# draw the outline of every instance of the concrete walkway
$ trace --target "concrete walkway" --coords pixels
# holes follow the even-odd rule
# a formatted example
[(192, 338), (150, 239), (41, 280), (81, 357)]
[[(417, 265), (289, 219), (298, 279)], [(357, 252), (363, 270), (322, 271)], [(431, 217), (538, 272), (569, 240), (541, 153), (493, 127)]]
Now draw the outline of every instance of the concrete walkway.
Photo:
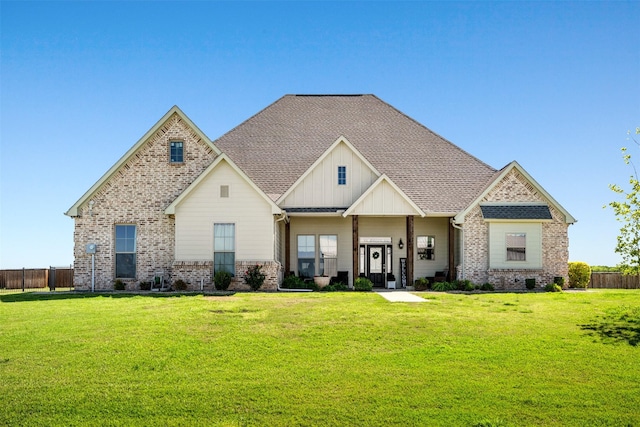
[(391, 302), (414, 302), (418, 303), (427, 302), (429, 301), (425, 299), (410, 293), (406, 291), (376, 291), (376, 293)]

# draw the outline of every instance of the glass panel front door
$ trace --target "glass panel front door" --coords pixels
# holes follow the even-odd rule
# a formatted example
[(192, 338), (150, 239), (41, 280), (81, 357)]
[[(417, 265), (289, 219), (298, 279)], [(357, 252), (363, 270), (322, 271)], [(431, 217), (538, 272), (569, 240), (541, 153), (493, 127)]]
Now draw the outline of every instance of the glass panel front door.
[(384, 287), (384, 276), (385, 254), (385, 250), (384, 246), (368, 246), (368, 273), (369, 279), (373, 282), (373, 286), (380, 287)]

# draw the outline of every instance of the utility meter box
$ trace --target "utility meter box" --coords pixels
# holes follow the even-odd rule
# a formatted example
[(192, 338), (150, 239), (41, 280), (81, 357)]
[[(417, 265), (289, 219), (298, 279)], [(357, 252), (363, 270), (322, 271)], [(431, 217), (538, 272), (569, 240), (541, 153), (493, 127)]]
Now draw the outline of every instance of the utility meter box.
[(97, 245), (95, 243), (91, 243), (86, 245), (86, 254), (95, 254), (96, 252)]

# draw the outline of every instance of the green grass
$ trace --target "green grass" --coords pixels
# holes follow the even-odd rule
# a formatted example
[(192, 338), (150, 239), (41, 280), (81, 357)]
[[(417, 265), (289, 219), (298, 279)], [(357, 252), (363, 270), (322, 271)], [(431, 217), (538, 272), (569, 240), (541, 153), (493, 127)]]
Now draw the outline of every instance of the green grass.
[(591, 291), (554, 294), (421, 294), (431, 302), (420, 304), (390, 303), (373, 293), (238, 294), (228, 297), (47, 294), (0, 294), (0, 425), (198, 426), (293, 425), (566, 426), (640, 426), (640, 291)]

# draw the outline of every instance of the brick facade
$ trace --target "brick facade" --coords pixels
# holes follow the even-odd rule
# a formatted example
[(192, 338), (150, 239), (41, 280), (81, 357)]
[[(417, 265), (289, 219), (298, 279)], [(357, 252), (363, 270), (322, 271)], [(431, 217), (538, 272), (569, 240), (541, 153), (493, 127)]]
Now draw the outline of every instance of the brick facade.
[[(115, 224), (131, 224), (136, 226), (137, 264), (136, 277), (131, 280), (123, 280), (130, 290), (137, 289), (140, 281), (150, 281), (156, 271), (163, 271), (166, 277), (171, 277), (174, 259), (174, 219), (162, 212), (215, 159), (215, 151), (185, 123), (178, 114), (173, 114), (102, 186), (94, 195), (81, 206), (75, 219), (74, 240), (74, 283), (77, 290), (87, 290), (91, 288), (91, 256), (84, 252), (87, 243), (97, 243), (97, 252), (95, 256), (95, 290), (112, 290), (115, 274), (115, 251), (114, 236)], [(169, 141), (182, 141), (184, 145), (184, 163), (172, 165), (169, 160)]]
[[(192, 262), (178, 261), (173, 264), (172, 275), (172, 281), (180, 279), (186, 282), (188, 290), (198, 291), (201, 290), (214, 290), (213, 269), (213, 262)], [(250, 290), (250, 287), (244, 283), (244, 279), (245, 273), (250, 266), (259, 265), (263, 266), (261, 270), (266, 276), (263, 286), (259, 289), (262, 291), (276, 291), (282, 280), (283, 274), (283, 267), (280, 263), (272, 261), (236, 261), (235, 265), (236, 271), (236, 275), (232, 280), (229, 290)]]
[[(514, 290), (525, 289), (525, 279), (536, 278), (536, 287), (539, 288), (553, 282), (554, 277), (564, 277), (567, 281), (568, 271), (568, 226), (562, 213), (557, 210), (550, 203), (550, 210), (553, 218), (551, 222), (542, 222), (542, 269), (489, 269), (489, 224), (484, 220), (479, 206), (474, 207), (467, 215), (464, 225), (464, 278), (479, 284), (487, 282), (492, 284), (498, 289), (505, 289)], [(540, 202), (549, 203), (524, 176), (513, 168), (486, 196), (482, 202)]]

